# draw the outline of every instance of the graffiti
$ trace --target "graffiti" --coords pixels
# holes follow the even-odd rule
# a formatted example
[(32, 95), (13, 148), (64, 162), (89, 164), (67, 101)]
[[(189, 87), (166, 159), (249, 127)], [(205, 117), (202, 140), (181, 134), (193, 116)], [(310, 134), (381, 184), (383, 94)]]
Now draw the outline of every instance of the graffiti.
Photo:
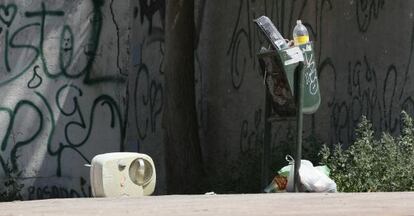
[[(86, 163), (90, 163), (89, 159), (84, 156), (78, 149), (80, 147), (84, 145), (90, 138), (94, 123), (95, 112), (98, 108), (98, 105), (102, 106), (106, 105), (109, 109), (111, 118), (110, 128), (117, 128), (119, 129), (118, 133), (121, 134), (119, 142), (122, 146), (124, 130), (123, 123), (120, 111), (117, 104), (110, 96), (102, 95), (95, 99), (91, 108), (89, 120), (89, 127), (85, 121), (83, 112), (78, 103), (78, 97), (73, 97), (74, 110), (68, 111), (63, 109), (59, 101), (61, 94), (65, 88), (74, 88), (79, 91), (79, 96), (82, 96), (82, 91), (75, 86), (65, 86), (58, 90), (56, 97), (56, 103), (62, 115), (69, 117), (71, 117), (76, 114), (79, 116), (80, 121), (70, 121), (64, 126), (65, 138), (64, 142), (60, 140), (57, 149), (53, 149), (53, 143), (57, 141), (51, 140), (56, 129), (56, 121), (52, 109), (45, 98), (40, 93), (36, 92), (36, 94), (44, 103), (49, 113), (50, 125), (46, 127), (45, 116), (39, 106), (29, 101), (23, 100), (19, 102), (13, 110), (4, 107), (0, 107), (0, 113), (4, 113), (9, 116), (10, 121), (0, 148), (3, 152), (9, 146), (9, 137), (12, 137), (13, 130), (16, 123), (16, 116), (23, 112), (19, 110), (31, 111), (37, 116), (36, 124), (32, 124), (33, 132), (29, 134), (25, 134), (26, 139), (16, 141), (10, 152), (10, 157), (13, 169), (17, 169), (17, 153), (20, 148), (33, 142), (44, 130), (44, 128), (50, 128), (49, 138), (47, 143), (48, 147), (48, 153), (52, 156), (56, 156), (58, 167), (57, 165), (56, 175), (61, 177), (61, 159), (63, 152), (66, 148), (75, 151), (84, 159)], [(83, 138), (79, 137), (83, 130), (85, 134)], [(77, 132), (70, 132), (74, 130)], [(116, 122), (118, 119), (118, 125)]]
[(312, 53), (309, 55), (306, 54), (304, 55), (306, 64), (305, 63), (306, 70), (309, 73), (305, 73), (305, 82), (309, 89), (308, 90), (311, 95), (315, 95), (317, 92), (319, 88), (318, 85), (317, 74), (316, 67), (314, 59), (314, 54)]
[[(227, 51), (227, 55), (230, 55), (231, 60), (230, 71), (232, 79), (232, 84), (235, 89), (239, 89), (243, 82), (244, 77), (247, 67), (247, 63), (253, 56), (253, 51), (252, 44), (250, 22), (251, 24), (250, 5), (250, 1), (248, 0), (246, 2), (246, 7), (247, 15), (243, 16), (242, 12), (244, 4), (244, 0), (241, 0), (238, 11), (238, 15), (234, 29), (232, 35), (232, 39), (229, 47)], [(243, 22), (241, 19), (244, 17), (248, 18)], [(243, 26), (247, 23), (247, 29)]]
[(151, 34), (153, 29), (153, 18), (156, 13), (159, 12), (161, 22), (163, 27), (165, 26), (165, 0), (139, 0), (141, 24), (144, 22), (144, 18), (146, 18), (149, 22), (148, 34)]
[(61, 33), (61, 37), (59, 53), (59, 63), (60, 68), (63, 73), (63, 74), (67, 74), (67, 70), (69, 66), (72, 62), (73, 54), (74, 38), (73, 33), (71, 29), (68, 25), (65, 25)]
[(38, 187), (30, 186), (28, 189), (28, 199), (30, 200), (37, 199), (41, 199), (62, 198), (77, 198), (82, 197), (80, 193), (73, 189), (67, 189), (64, 187), (52, 186), (48, 186)]
[(0, 5), (0, 21), (4, 23), (7, 27), (10, 27), (17, 13), (17, 6), (14, 4), (10, 4), (8, 5)]
[[(91, 188), (91, 187), (86, 185), (86, 181), (85, 179), (81, 177), (80, 180), (80, 186), (81, 190), (80, 192), (74, 189), (69, 189), (63, 186), (51, 185), (42, 186), (42, 187), (31, 186), (27, 188), (28, 200), (41, 199), (63, 198), (67, 198), (92, 197)], [(84, 188), (86, 187), (87, 189)]]
[(163, 77), (164, 71), (164, 52), (165, 36), (164, 32), (165, 24), (165, 10), (166, 4), (165, 0), (138, 0), (136, 10), (134, 8), (134, 18), (140, 16), (140, 25), (143, 30), (142, 35), (133, 50), (133, 63), (136, 68), (133, 79), (131, 77), (132, 92), (131, 96), (132, 102), (130, 105), (134, 115), (133, 122), (135, 126), (134, 131), (137, 138), (137, 149), (141, 152), (141, 147), (145, 140), (151, 140), (152, 138), (159, 139), (160, 126), (164, 97)]
[[(367, 56), (363, 56), (363, 60), (359, 60), (354, 63), (349, 62), (348, 67), (348, 75), (346, 89), (346, 97), (338, 101), (336, 99), (331, 107), (332, 112), (331, 119), (334, 132), (334, 137), (337, 137), (337, 142), (344, 143), (349, 143), (355, 138), (354, 134), (354, 130), (359, 122), (362, 115), (367, 116), (373, 123), (374, 130), (377, 132), (384, 131), (395, 133), (399, 131), (400, 117), (400, 111), (404, 109), (412, 99), (409, 97), (400, 99), (397, 93), (401, 90), (402, 86), (397, 84), (400, 79), (396, 66), (392, 64), (388, 66), (383, 80), (378, 77), (378, 73), (376, 69), (370, 62)], [(396, 107), (395, 104), (404, 104), (401, 108)]]
[[(401, 127), (401, 118), (400, 113), (404, 110), (411, 114), (414, 113), (414, 101), (412, 97), (408, 92), (407, 80), (410, 79), (410, 72), (412, 63), (414, 35), (414, 26), (412, 26), (411, 33), (411, 37), (407, 47), (409, 47), (406, 63), (401, 62), (377, 64), (371, 62), (376, 58), (365, 55), (360, 59), (355, 61), (349, 61), (347, 67), (346, 82), (342, 82), (336, 78), (334, 88), (336, 93), (332, 100), (327, 103), (331, 113), (331, 122), (333, 135), (331, 143), (339, 143), (350, 144), (355, 138), (354, 129), (360, 121), (360, 116), (365, 115), (373, 124), (373, 128), (377, 135), (382, 132), (388, 132), (394, 134), (399, 134)], [(332, 68), (336, 77), (336, 70), (331, 62), (329, 68)], [(337, 95), (341, 92), (345, 95), (342, 97)], [(338, 91), (344, 88), (345, 92)]]
[(383, 9), (385, 4), (385, 0), (356, 0), (356, 11), (357, 21), (358, 27), (361, 32), (366, 32), (368, 29), (371, 23), (372, 19), (377, 19), (379, 15), (381, 9)]
[[(235, 23), (228, 49), (226, 54), (229, 58), (230, 64), (229, 70), (233, 88), (240, 89), (245, 81), (244, 78), (247, 73), (260, 70), (256, 61), (255, 52), (258, 52), (262, 46), (266, 46), (267, 42), (260, 32), (252, 24), (252, 20), (256, 18), (260, 15), (266, 15), (273, 21), (282, 35), (288, 38), (297, 19), (303, 19), (305, 25), (308, 29), (312, 39), (317, 42), (314, 48), (316, 53), (312, 56), (306, 56), (307, 60), (311, 60), (316, 63), (308, 66), (313, 68), (311, 73), (305, 75), (306, 82), (310, 88), (309, 91), (313, 93), (318, 89), (316, 78), (318, 75), (329, 73), (333, 65), (329, 56), (323, 54), (324, 49), (323, 36), (324, 17), (333, 10), (334, 6), (330, 0), (304, 1), (297, 0), (293, 1), (259, 1), (239, 0), (237, 9)], [(316, 129), (317, 121), (315, 115), (311, 115), (311, 120), (312, 130)], [(264, 6), (265, 10), (260, 12), (251, 9), (259, 5)], [(308, 10), (314, 11), (310, 17), (303, 18)], [(329, 100), (329, 104), (334, 103)], [(283, 141), (281, 137), (278, 141)]]
[[(39, 11), (25, 12), (25, 16), (28, 18), (33, 18), (40, 17), (41, 20), (40, 25), (40, 31), (39, 40), (40, 40), (38, 52), (42, 61), (44, 70), (48, 77), (53, 77), (57, 75), (50, 73), (48, 67), (47, 68), (48, 63), (46, 57), (45, 59), (44, 50), (44, 41), (45, 23), (46, 17), (60, 17), (64, 16), (64, 12), (62, 11), (58, 11), (46, 10), (46, 6), (43, 2), (41, 5), (41, 10)], [(63, 63), (60, 64), (63, 65)]]
[[(94, 10), (91, 15), (90, 21), (91, 25), (89, 33), (87, 34), (89, 39), (83, 40), (87, 43), (81, 46), (84, 48), (84, 59), (87, 61), (82, 60), (83, 64), (79, 65), (79, 61), (74, 61), (73, 56), (76, 43), (71, 25), (63, 25), (60, 37), (60, 43), (59, 47), (46, 47), (47, 38), (45, 36), (47, 31), (45, 27), (48, 23), (49, 18), (57, 18), (66, 16), (64, 11), (47, 9), (45, 3), (41, 3), (41, 9), (33, 11), (26, 11), (23, 16), (29, 20), (38, 19), (41, 21), (36, 21), (22, 26), (13, 30), (6, 29), (4, 52), (4, 62), (6, 69), (9, 73), (6, 79), (0, 80), (0, 86), (8, 83), (18, 78), (28, 71), (38, 59), (40, 59), (42, 70), (48, 78), (56, 78), (63, 76), (66, 78), (78, 78), (84, 75), (84, 84), (96, 84), (104, 82), (125, 82), (124, 78), (115, 75), (99, 76), (92, 76), (91, 71), (97, 53), (100, 36), (100, 32), (102, 28), (102, 13), (100, 9), (102, 2), (95, 0), (93, 2)], [(10, 18), (3, 21), (6, 25), (10, 25), (13, 20), (15, 15), (11, 16), (12, 11), (17, 11), (17, 6), (10, 5), (3, 8), (4, 14), (9, 14)], [(26, 66), (22, 67), (20, 62), (11, 62), (13, 58), (9, 57), (23, 54), (27, 55)], [(27, 34), (31, 34), (35, 38), (39, 39), (37, 43), (32, 41), (24, 42), (20, 42)], [(53, 63), (57, 60), (50, 55), (47, 55), (50, 49), (54, 49), (58, 50), (58, 64)]]
[[(79, 103), (79, 98), (83, 96), (83, 92), (79, 87), (72, 85), (66, 85), (58, 89), (55, 100), (56, 104), (61, 114), (72, 119), (77, 116), (79, 120), (70, 120), (64, 127), (65, 140), (60, 142), (58, 148), (54, 150), (50, 139), (48, 142), (48, 153), (53, 156), (57, 156), (57, 163), (58, 165), (56, 173), (57, 177), (61, 175), (61, 156), (66, 148), (76, 151), (87, 163), (91, 163), (78, 149), (88, 141), (92, 132), (94, 124), (94, 119), (99, 117), (95, 115), (98, 108), (105, 106), (109, 108), (111, 118), (110, 129), (119, 128), (118, 134), (121, 134), (119, 142), (121, 148), (123, 142), (124, 130), (124, 124), (121, 116), (121, 112), (117, 104), (112, 97), (105, 95), (101, 95), (94, 100), (91, 107), (89, 119), (89, 125), (84, 116), (84, 112)], [(64, 91), (71, 91), (67, 89), (73, 89), (77, 93), (73, 97), (73, 108), (69, 110), (65, 109), (60, 100)], [(51, 134), (55, 129), (55, 124), (51, 129)], [(52, 111), (49, 118), (54, 119)], [(80, 134), (84, 134), (83, 139)], [(51, 111), (50, 106), (47, 110)], [(75, 131), (77, 132), (70, 132)]]
[[(8, 162), (15, 168), (38, 172), (27, 167), (31, 157), (28, 151), (44, 148), (48, 175), (60, 178), (71, 172), (71, 165), (66, 165), (66, 159), (76, 157), (78, 163), (89, 163), (93, 154), (101, 149), (100, 137), (117, 146), (109, 150), (122, 150), (125, 137), (126, 121), (130, 119), (133, 143), (138, 143), (138, 152), (140, 142), (154, 143), (154, 139), (160, 140), (162, 112), (165, 95), (163, 82), (165, 41), (165, 0), (136, 0), (131, 15), (140, 26), (132, 39), (132, 67), (126, 92), (117, 87), (125, 83), (127, 77), (122, 55), (123, 42), (122, 37), (129, 22), (121, 22), (116, 1), (90, 0), (89, 1), (74, 1), (88, 7), (77, 14), (50, 1), (38, 1), (29, 5), (8, 3), (0, 3), (0, 89), (6, 93), (1, 97), (0, 118), (3, 122), (0, 137), (0, 161), (2, 165)], [(332, 48), (331, 35), (326, 34), (329, 22), (346, 6), (350, 7), (350, 23), (358, 25), (357, 34), (349, 34), (351, 40), (356, 40), (373, 26), (385, 8), (385, 0), (354, 0), (354, 5), (328, 0), (291, 0), (272, 1), (240, 0), (228, 5), (235, 6), (234, 11), (225, 16), (232, 19), (227, 44), (222, 54), (226, 57), (228, 84), (221, 84), (240, 91), (253, 86), (247, 75), (258, 70), (255, 53), (267, 42), (251, 21), (263, 14), (271, 18), (284, 36), (288, 39), (296, 19), (302, 19), (315, 43), (315, 53), (311, 58), (316, 61), (310, 74), (306, 74), (306, 80), (314, 93), (316, 75), (325, 82), (320, 82), (322, 98), (321, 110), (305, 119), (309, 133), (322, 133), (326, 142), (332, 144), (339, 142), (349, 144), (354, 138), (354, 129), (361, 115), (366, 115), (373, 121), (375, 130), (398, 133), (400, 126), (399, 110), (406, 110), (414, 114), (414, 101), (410, 93), (411, 58), (414, 44), (411, 39), (408, 61), (402, 62), (394, 58), (386, 63), (381, 61), (392, 57), (378, 54), (382, 48), (350, 51), (345, 50), (342, 56), (334, 53), (345, 46), (339, 43)], [(255, 106), (249, 118), (235, 121), (237, 132), (234, 136), (241, 153), (258, 152), (263, 143), (263, 110)], [(203, 105), (209, 87), (212, 77), (202, 69), (209, 54), (198, 48), (196, 57), (196, 90), (200, 95), (197, 103), (200, 123), (209, 131), (207, 102)], [(87, 182), (77, 189), (53, 183), (46, 185), (26, 187), (30, 199), (44, 198), (89, 196)], [(294, 136), (293, 124), (286, 120), (272, 129), (272, 152), (291, 152), (289, 140)], [(199, 4), (196, 44), (207, 42), (199, 41), (202, 26), (210, 25), (211, 13), (212, 4), (223, 5), (202, 0)], [(107, 47), (113, 48), (113, 53), (108, 55)], [(398, 40), (397, 49), (402, 47)], [(80, 15), (79, 20), (72, 18)], [(131, 116), (127, 116), (129, 107)], [(281, 160), (285, 157), (280, 153)]]
[(249, 121), (247, 120), (243, 120), (241, 124), (240, 137), (240, 144), (239, 142), (241, 154), (242, 153), (247, 152), (253, 149), (259, 149), (262, 147), (263, 143), (263, 137), (264, 131), (262, 121), (262, 109), (259, 109), (255, 111), (253, 125), (252, 124), (249, 128)]
[[(46, 11), (44, 2), (42, 5), (42, 11), (26, 12), (25, 16), (29, 18), (36, 17), (41, 17), (42, 23), (33, 23), (25, 25), (12, 32), (9, 38), (9, 30), (6, 31), (5, 58), (5, 63), (7, 71), (10, 72), (12, 71), (9, 59), (9, 52), (14, 49), (26, 49), (31, 50), (34, 55), (32, 59), (28, 61), (28, 65), (21, 70), (16, 72), (14, 71), (9, 79), (3, 79), (0, 85), (5, 84), (19, 77), (31, 67), (40, 55), (42, 60), (42, 65), (47, 75), (51, 76), (46, 66), (47, 64), (46, 58), (44, 56), (43, 49), (45, 18), (48, 16), (63, 16), (65, 12), (61, 11)], [(15, 42), (19, 35), (23, 35), (28, 33), (31, 29), (40, 27), (41, 30), (39, 34), (40, 41), (38, 45), (39, 46), (35, 46), (27, 44), (20, 44)]]
[(43, 79), (42, 78), (39, 74), (39, 71), (38, 71), (40, 67), (37, 64), (33, 69), (33, 76), (29, 81), (27, 85), (28, 88), (34, 89), (38, 87), (42, 84)]
[(20, 148), (31, 143), (37, 136), (40, 132), (42, 128), (43, 120), (43, 115), (41, 111), (33, 102), (26, 100), (22, 100), (17, 103), (14, 109), (10, 109), (5, 107), (0, 107), (0, 112), (6, 114), (10, 122), (7, 124), (8, 126), (1, 144), (1, 150), (4, 151), (8, 146), (8, 138), (12, 136), (14, 125), (17, 124), (16, 120), (16, 116), (23, 112), (20, 110), (24, 110), (26, 114), (29, 110), (33, 112), (38, 118), (37, 124), (31, 124), (34, 129), (32, 133), (27, 135), (26, 139), (16, 141), (10, 152), (10, 154), (12, 165), (12, 167), (15, 171), (17, 168), (17, 153)]
[[(120, 73), (112, 73), (111, 68), (106, 68), (108, 58), (114, 56), (104, 53), (101, 40), (105, 43), (113, 38), (119, 42), (119, 34), (101, 38), (101, 30), (112, 24), (118, 31), (125, 26), (115, 22), (106, 22), (102, 11), (105, 4), (103, 0), (78, 1), (83, 7), (76, 16), (82, 16), (78, 19), (73, 19), (74, 11), (66, 11), (67, 7), (61, 7), (57, 10), (52, 8), (58, 3), (39, 2), (38, 6), (31, 4), (29, 8), (18, 4), (0, 5), (1, 46), (0, 59), (0, 88), (7, 93), (1, 98), (0, 111), (1, 126), (0, 135), (0, 176), (7, 174), (6, 163), (14, 170), (22, 170), (22, 178), (42, 178), (39, 173), (44, 173), (57, 181), (63, 176), (81, 179), (81, 190), (76, 190), (52, 183), (40, 187), (31, 185), (26, 186), (29, 199), (90, 196), (90, 186), (88, 189), (86, 178), (72, 169), (90, 162), (91, 158), (98, 152), (123, 150), (127, 117), (120, 103), (124, 97), (116, 92), (124, 92), (116, 84), (126, 82)], [(79, 159), (68, 164), (67, 160), (74, 157)], [(112, 4), (106, 4), (113, 16)], [(80, 21), (86, 24), (78, 27)], [(116, 68), (120, 70), (119, 61)], [(117, 57), (119, 60), (119, 45)], [(42, 160), (43, 165), (37, 161)]]
[[(165, 46), (165, 0), (139, 0), (136, 8), (132, 9), (134, 17), (141, 17), (137, 20), (141, 28), (139, 32), (140, 38), (133, 47), (132, 61), (136, 71), (131, 79), (131, 100), (130, 107), (133, 112), (132, 125), (134, 125), (133, 132), (138, 139), (130, 142), (137, 143), (138, 151), (142, 150), (141, 146), (149, 145), (154, 146), (154, 142), (162, 142), (160, 134), (162, 131), (161, 127), (162, 113), (164, 106), (165, 95), (164, 90), (164, 72), (165, 68), (164, 64)], [(196, 107), (200, 110), (202, 106), (202, 76), (197, 50), (195, 53), (196, 75), (195, 81), (196, 85), (196, 92), (201, 95), (198, 99)], [(201, 30), (203, 13), (205, 2), (204, 0), (198, 5), (199, 14), (196, 25), (197, 29), (196, 44), (198, 43), (198, 34)], [(200, 120), (202, 118), (203, 112), (198, 112)]]
[[(142, 66), (138, 69), (138, 73), (135, 81), (134, 100), (134, 107), (136, 111), (136, 116), (135, 120), (138, 132), (139, 139), (145, 139), (147, 135), (149, 127), (150, 125), (151, 132), (154, 133), (157, 127), (157, 121), (162, 111), (164, 98), (163, 89), (162, 85), (154, 80), (150, 80), (150, 77), (148, 69), (146, 65), (140, 65)], [(144, 120), (140, 118), (139, 114), (144, 112), (145, 114)], [(144, 122), (144, 126), (140, 126), (140, 122)]]
[[(265, 1), (258, 3), (257, 1), (247, 0), (240, 0), (235, 23), (230, 43), (226, 53), (230, 60), (230, 73), (232, 84), (235, 89), (239, 89), (243, 84), (245, 75), (247, 71), (255, 71), (259, 70), (258, 65), (255, 60), (256, 56), (254, 54), (259, 51), (262, 46), (268, 44), (259, 29), (253, 26), (252, 20), (255, 19), (260, 15), (265, 15), (271, 18), (276, 16), (275, 24), (282, 35), (288, 38), (292, 31), (295, 21), (303, 16), (305, 9), (312, 6), (308, 1)], [(332, 10), (332, 4), (330, 0), (319, 0), (314, 2), (315, 9), (316, 9), (314, 25), (304, 22), (305, 26), (309, 29), (316, 41), (322, 41), (322, 22), (325, 10)], [(256, 4), (264, 4), (266, 9), (265, 9), (264, 13), (257, 13), (250, 9)], [(318, 57), (322, 56), (321, 52), (322, 42), (320, 42), (319, 47)]]

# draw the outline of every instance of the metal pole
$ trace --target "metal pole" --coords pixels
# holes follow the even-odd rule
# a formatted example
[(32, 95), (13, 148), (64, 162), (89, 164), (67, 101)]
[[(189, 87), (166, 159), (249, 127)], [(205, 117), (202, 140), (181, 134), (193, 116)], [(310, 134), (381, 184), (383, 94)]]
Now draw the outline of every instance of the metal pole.
[(294, 167), (294, 186), (295, 192), (299, 192), (300, 190), (300, 179), (299, 172), (301, 160), (302, 150), (302, 141), (303, 119), (303, 91), (304, 87), (303, 82), (303, 64), (304, 63), (300, 62), (295, 71), (295, 98), (296, 106), (297, 128), (296, 151)]
[(264, 120), (265, 120), (264, 126), (264, 130), (263, 151), (262, 172), (262, 186), (263, 188), (267, 186), (269, 179), (269, 172), (270, 152), (271, 132), (271, 124), (270, 119), (272, 106), (271, 108), (271, 100), (272, 100), (269, 92), (266, 88), (265, 90), (266, 94), (265, 99), (265, 116)]

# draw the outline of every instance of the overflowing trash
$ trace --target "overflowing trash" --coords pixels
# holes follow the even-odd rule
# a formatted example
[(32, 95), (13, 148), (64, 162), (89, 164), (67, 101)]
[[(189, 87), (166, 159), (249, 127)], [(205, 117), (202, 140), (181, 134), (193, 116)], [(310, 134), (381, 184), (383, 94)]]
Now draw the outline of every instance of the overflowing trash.
[[(329, 176), (330, 169), (326, 166), (318, 166), (314, 167), (310, 161), (306, 160), (301, 160), (301, 163), (299, 171), (300, 181), (300, 192), (326, 192), (328, 193), (337, 192), (337, 188), (336, 184)], [(264, 190), (266, 193), (289, 192), (294, 192), (294, 187), (293, 183), (294, 175), (294, 159), (289, 155), (285, 158), (290, 164), (280, 169), (277, 174), (272, 181)]]
[(301, 20), (297, 20), (296, 25), (293, 31), (293, 43), (290, 43), (290, 41), (284, 38), (269, 18), (265, 16), (262, 16), (252, 21), (259, 27), (266, 38), (273, 48), (277, 50), (282, 50), (293, 46), (299, 46), (310, 42), (309, 35), (307, 28), (303, 25)]
[(285, 40), (281, 34), (277, 29), (273, 23), (269, 18), (265, 16), (261, 16), (255, 20), (254, 21), (258, 27), (262, 30), (262, 32), (266, 37), (269, 42), (273, 47), (274, 48), (278, 50), (284, 49), (289, 47), (288, 43)]
[[(295, 159), (300, 170), (294, 170), (294, 160), (289, 156), (289, 165), (282, 168), (273, 179), (269, 186), (265, 188), (265, 192), (291, 192), (295, 191), (308, 192), (336, 192), (336, 184), (333, 180), (329, 178), (329, 169), (325, 166), (320, 166), (314, 167), (310, 161), (306, 160), (301, 160), (301, 156), (303, 125), (303, 114), (312, 114), (316, 112), (321, 103), (321, 99), (317, 74), (317, 65), (315, 61), (315, 55), (312, 41), (310, 41), (308, 30), (301, 20), (297, 20), (292, 32), (293, 40), (285, 39), (270, 19), (265, 16), (261, 16), (253, 21), (263, 34), (269, 44), (268, 48), (262, 47), (260, 51), (257, 55), (267, 93), (265, 116), (266, 119), (284, 117), (296, 117), (297, 133), (296, 148), (297, 154)], [(267, 141), (264, 146), (270, 147), (271, 133), (265, 133), (263, 139)], [(265, 131), (271, 131), (271, 124), (265, 124)], [(265, 163), (270, 159), (265, 155)]]

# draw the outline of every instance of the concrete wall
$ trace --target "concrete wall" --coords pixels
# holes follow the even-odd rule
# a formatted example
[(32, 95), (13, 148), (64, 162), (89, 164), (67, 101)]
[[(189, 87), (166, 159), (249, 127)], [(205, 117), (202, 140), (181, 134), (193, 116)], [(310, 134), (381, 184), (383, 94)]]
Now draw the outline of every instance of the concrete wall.
[[(153, 157), (157, 168), (157, 193), (165, 193), (165, 151), (163, 143), (162, 114), (164, 95), (164, 59), (165, 0), (136, 0), (124, 1), (106, 0), (60, 1), (17, 0), (1, 2), (0, 65), (0, 110), (2, 146), (0, 154), (3, 161), (23, 172), (25, 198), (44, 198), (52, 196), (89, 196), (88, 169), (83, 167), (97, 153), (122, 150), (144, 152)], [(264, 14), (271, 18), (285, 37), (291, 38), (291, 33), (297, 19), (301, 18), (307, 26), (315, 43), (322, 103), (317, 113), (305, 117), (305, 156), (311, 158), (323, 142), (331, 145), (339, 142), (348, 145), (354, 138), (354, 129), (362, 115), (367, 115), (377, 132), (386, 131), (398, 135), (400, 127), (400, 111), (404, 109), (413, 115), (412, 59), (414, 31), (412, 1), (358, 0), (276, 0), (206, 1), (200, 0), (196, 2), (197, 49), (196, 54), (196, 87), (202, 147), (204, 159), (213, 188), (217, 192), (260, 192), (261, 158), (264, 126), (264, 88), (255, 54), (266, 42), (251, 20)], [(272, 171), (284, 164), (284, 155), (292, 152), (295, 122), (291, 120), (280, 120), (272, 126)]]
[(156, 191), (164, 194), (166, 190), (165, 181), (165, 165), (164, 157), (165, 153), (163, 141), (162, 119), (162, 115), (164, 95), (164, 54), (165, 48), (164, 44), (165, 14), (165, 1), (137, 1), (131, 1), (132, 17), (132, 26), (130, 47), (131, 69), (128, 82), (129, 98), (129, 113), (127, 135), (127, 151), (134, 151), (143, 152), (153, 157), (157, 172), (157, 184)]
[(90, 196), (89, 177), (89, 169), (82, 164), (88, 164), (94, 155), (101, 153), (121, 150), (125, 135), (126, 85), (129, 57), (127, 50), (128, 41), (129, 13), (125, 13), (129, 8), (128, 1), (77, 0), (74, 1), (56, 0), (46, 1), (34, 0), (0, 1), (0, 111), (0, 134), (1, 146), (0, 157), (1, 161), (0, 176), (6, 175), (10, 170), (21, 171), (22, 182), (25, 186), (22, 191), (26, 199), (57, 197)]
[[(264, 90), (255, 54), (265, 43), (261, 34), (252, 23), (253, 19), (264, 14), (270, 16), (285, 37), (291, 38), (292, 30), (297, 19), (303, 19), (311, 34), (311, 39), (315, 42), (322, 101), (321, 107), (316, 114), (305, 117), (305, 156), (310, 159), (314, 159), (315, 153), (323, 142), (332, 145), (339, 142), (347, 146), (354, 138), (354, 129), (362, 114), (366, 115), (374, 124), (376, 132), (387, 131), (398, 135), (400, 127), (400, 110), (407, 110), (410, 114), (414, 114), (412, 94), (414, 89), (409, 85), (412, 74), (413, 16), (412, 3), (407, 1), (360, 0), (348, 1), (321, 0), (303, 1), (263, 1), (240, 0), (238, 1), (205, 1), (203, 7), (197, 12), (202, 13), (197, 53), (200, 71), (202, 75), (201, 89), (202, 115), (203, 146), (206, 164), (216, 191), (260, 191), (260, 167), (263, 138), (264, 110)], [(295, 122), (286, 120), (281, 120), (273, 124), (272, 157), (273, 171), (285, 164), (284, 157), (287, 153), (293, 154), (293, 142)]]
[[(412, 79), (413, 25), (413, 1), (357, 0), (266, 1), (239, 0), (237, 1), (206, 1), (199, 48), (201, 67), (206, 84), (207, 104), (205, 136), (206, 161), (211, 167), (214, 178), (219, 179), (216, 185), (223, 185), (224, 190), (247, 191), (259, 191), (260, 159), (264, 119), (264, 91), (257, 61), (255, 55), (263, 44), (263, 38), (251, 20), (264, 14), (271, 18), (285, 37), (292, 38), (291, 34), (297, 19), (302, 19), (307, 26), (316, 47), (319, 80), (322, 102), (320, 109), (313, 115), (305, 116), (305, 156), (311, 158), (323, 142), (332, 145), (339, 142), (347, 146), (354, 138), (354, 130), (362, 115), (366, 115), (374, 124), (376, 132), (385, 131), (398, 135), (400, 128), (400, 113), (403, 109), (413, 114), (413, 93), (414, 89), (410, 83)], [(288, 120), (280, 120), (273, 125), (272, 156), (273, 172), (286, 163), (283, 156), (287, 153), (293, 154), (293, 138), (295, 134), (295, 123)]]

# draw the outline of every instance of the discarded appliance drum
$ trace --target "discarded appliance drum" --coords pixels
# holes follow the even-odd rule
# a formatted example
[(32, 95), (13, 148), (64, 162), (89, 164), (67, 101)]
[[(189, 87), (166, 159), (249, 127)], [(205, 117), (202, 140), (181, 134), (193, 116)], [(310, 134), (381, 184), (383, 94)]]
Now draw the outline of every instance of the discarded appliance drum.
[(144, 196), (150, 195), (154, 192), (156, 181), (156, 173), (153, 160), (147, 155), (138, 153), (120, 152), (108, 153), (95, 156), (92, 160), (90, 173), (92, 193), (94, 197), (101, 197)]

